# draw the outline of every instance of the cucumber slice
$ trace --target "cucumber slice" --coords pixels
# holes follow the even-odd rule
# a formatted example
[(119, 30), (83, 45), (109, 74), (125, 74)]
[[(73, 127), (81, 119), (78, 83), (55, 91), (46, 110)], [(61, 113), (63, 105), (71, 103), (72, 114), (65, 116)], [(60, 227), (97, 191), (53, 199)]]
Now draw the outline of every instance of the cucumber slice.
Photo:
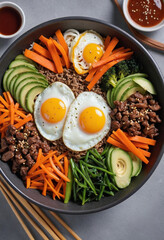
[(133, 171), (133, 167), (132, 160), (129, 154), (125, 151), (121, 149), (117, 148), (115, 148), (112, 152), (110, 158), (110, 171), (111, 171), (116, 175), (114, 176), (113, 177), (114, 181), (117, 186), (117, 187), (121, 188), (125, 188), (126, 187), (130, 184), (131, 180), (131, 176)]
[(9, 66), (9, 70), (10, 68), (14, 68), (22, 65), (30, 67), (36, 69), (34, 65), (25, 60), (15, 60), (11, 62)]
[(132, 85), (124, 91), (124, 92), (121, 97), (120, 101), (125, 101), (127, 99), (133, 94), (138, 91), (139, 92), (142, 94), (145, 94), (145, 90), (133, 82), (132, 81), (133, 85)]
[(137, 77), (133, 78), (133, 81), (140, 86), (145, 90), (150, 93), (155, 95), (156, 93), (156, 92), (153, 85), (148, 79), (140, 77)]
[(26, 108), (27, 108), (29, 112), (33, 113), (34, 107), (34, 103), (35, 99), (37, 96), (38, 95), (46, 88), (43, 86), (36, 86), (34, 87), (28, 91), (27, 95), (26, 96), (25, 105), (26, 103)]
[(134, 176), (138, 176), (142, 169), (142, 161), (136, 156), (131, 152), (129, 152), (129, 154), (131, 157), (133, 165), (133, 167), (132, 178)]
[(64, 203), (68, 203), (71, 197), (72, 189), (73, 178), (71, 166), (69, 164), (68, 173), (68, 177), (70, 180), (70, 182), (67, 182), (66, 185), (66, 189)]
[(19, 74), (16, 80), (13, 85), (15, 86), (13, 86), (14, 90), (13, 88), (13, 93), (15, 93), (16, 89), (20, 82), (27, 78), (31, 77), (33, 78), (37, 78), (41, 79), (41, 78), (45, 80), (45, 83), (46, 81), (48, 85), (48, 82), (46, 78), (41, 74), (37, 72), (28, 71), (30, 72), (26, 72)]
[(8, 77), (13, 70), (14, 69), (8, 69), (5, 73), (3, 77), (3, 87), (5, 91), (8, 91), (7, 85), (7, 81)]
[(26, 107), (26, 96), (30, 90), (34, 87), (39, 87), (44, 85), (41, 85), (37, 82), (39, 81), (33, 81), (35, 82), (30, 82), (25, 85), (20, 89), (19, 94), (19, 102), (22, 107), (28, 112), (28, 109)]
[(10, 83), (15, 76), (21, 73), (25, 72), (34, 71), (32, 72), (37, 72), (37, 69), (26, 66), (20, 66), (13, 68), (13, 69), (9, 75), (8, 76), (6, 80), (6, 84), (5, 82), (7, 90), (9, 89), (9, 87)]

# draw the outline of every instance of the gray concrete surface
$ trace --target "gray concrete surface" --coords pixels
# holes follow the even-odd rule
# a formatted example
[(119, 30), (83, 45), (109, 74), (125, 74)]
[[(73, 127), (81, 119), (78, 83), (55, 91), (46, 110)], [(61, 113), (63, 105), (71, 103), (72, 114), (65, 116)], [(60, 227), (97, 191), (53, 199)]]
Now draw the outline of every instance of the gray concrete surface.
[[(76, 215), (78, 216), (60, 214), (60, 216), (73, 228), (82, 239), (89, 240), (142, 240), (164, 240), (164, 166), (164, 156), (163, 158), (152, 176), (140, 190), (124, 202), (112, 208), (98, 213), (87, 215)], [(24, 32), (41, 23), (55, 18), (67, 16), (88, 16), (104, 20), (117, 26), (129, 32), (126, 25), (115, 6), (111, 0), (50, 0), (17, 0), (13, 1), (22, 7), (26, 16), (26, 24), (23, 32)], [(0, 194), (0, 240), (24, 240), (28, 239), (13, 213), (1, 193)], [(146, 47), (158, 64), (164, 76), (164, 53)], [(0, 56), (16, 38), (9, 40), (0, 39)], [(156, 32), (147, 34), (153, 38), (162, 42), (164, 42), (164, 28)], [(52, 221), (56, 224), (68, 240), (74, 239), (51, 217)], [(36, 240), (40, 239), (40, 238), (34, 229), (33, 229), (26, 220), (25, 222), (34, 236)], [(48, 211), (44, 212), (49, 216)]]

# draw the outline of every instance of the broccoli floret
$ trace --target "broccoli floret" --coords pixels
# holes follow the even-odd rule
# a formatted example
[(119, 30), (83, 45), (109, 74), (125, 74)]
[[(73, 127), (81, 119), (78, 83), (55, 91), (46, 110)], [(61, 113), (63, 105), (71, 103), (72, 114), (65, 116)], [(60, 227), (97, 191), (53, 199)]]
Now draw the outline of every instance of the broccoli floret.
[(102, 80), (100, 84), (100, 88), (101, 86), (102, 90), (107, 91), (108, 91), (108, 90), (111, 86), (111, 84), (114, 88), (115, 87), (117, 83), (117, 78), (116, 69), (117, 68), (113, 67), (109, 69), (103, 76)]
[(132, 59), (126, 60), (128, 67), (130, 70), (130, 74), (140, 73), (139, 72), (141, 71), (140, 66), (136, 61), (134, 58), (130, 58)]
[(117, 73), (117, 75), (119, 79), (123, 78), (127, 76), (131, 73), (126, 61), (125, 60), (120, 62), (116, 65)]

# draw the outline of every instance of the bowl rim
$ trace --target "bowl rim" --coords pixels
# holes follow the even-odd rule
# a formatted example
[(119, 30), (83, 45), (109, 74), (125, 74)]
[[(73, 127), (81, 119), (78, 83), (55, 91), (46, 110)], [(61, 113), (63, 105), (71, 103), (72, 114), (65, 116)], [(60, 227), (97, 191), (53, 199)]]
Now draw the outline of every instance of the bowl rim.
[(133, 27), (138, 30), (146, 32), (151, 32), (161, 29), (163, 26), (164, 28), (164, 19), (156, 25), (149, 27), (145, 27), (138, 24), (132, 19), (129, 13), (128, 8), (128, 4), (129, 0), (124, 0), (123, 3), (123, 12), (126, 19), (132, 27)]
[[(56, 18), (42, 23), (30, 29), (14, 41), (10, 46), (3, 54), (1, 58), (0, 62), (4, 60), (11, 49), (13, 49), (17, 43), (30, 34), (36, 30), (47, 26), (53, 23), (58, 22), (70, 20), (87, 21), (94, 22), (95, 24), (98, 23), (102, 24), (115, 30), (119, 32), (127, 38), (134, 42), (142, 51), (144, 51), (149, 58), (155, 66), (164, 84), (164, 79), (162, 74), (157, 64), (150, 54), (144, 47), (140, 42), (139, 42), (132, 36), (123, 30), (116, 26), (107, 22), (107, 21), (102, 20), (90, 17), (78, 16), (70, 16), (66, 17)], [(127, 195), (122, 197), (122, 199), (119, 199), (112, 203), (104, 205), (104, 206), (97, 207), (96, 209), (78, 210), (72, 210), (58, 209), (50, 207), (45, 206), (43, 203), (40, 203), (23, 193), (19, 188), (15, 186), (5, 174), (2, 169), (3, 168), (0, 168), (0, 172), (4, 178), (14, 190), (22, 196), (27, 200), (39, 206), (48, 210), (54, 211), (65, 214), (86, 214), (98, 212), (115, 206), (116, 205), (124, 201), (134, 194), (137, 191), (141, 188), (150, 177), (156, 168), (160, 161), (164, 152), (164, 143), (163, 145), (160, 152), (151, 170), (144, 181), (141, 183)]]

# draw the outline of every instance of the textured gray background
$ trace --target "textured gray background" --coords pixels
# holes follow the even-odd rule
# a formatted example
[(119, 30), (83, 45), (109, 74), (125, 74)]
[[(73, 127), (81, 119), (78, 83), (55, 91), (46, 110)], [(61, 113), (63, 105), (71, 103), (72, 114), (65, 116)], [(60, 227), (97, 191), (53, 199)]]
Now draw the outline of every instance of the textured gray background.
[[(60, 215), (79, 235), (82, 239), (89, 240), (132, 240), (163, 240), (164, 238), (164, 166), (164, 157), (151, 177), (141, 189), (127, 200), (117, 206), (105, 211), (88, 215), (79, 215), (75, 216), (62, 214)], [(112, 23), (129, 32), (126, 25), (115, 6), (111, 0), (61, 0), (15, 0), (14, 2), (20, 5), (24, 10), (26, 17), (26, 24), (23, 32), (24, 32), (41, 23), (55, 18), (67, 16), (87, 16), (105, 20), (110, 23)], [(28, 239), (17, 220), (1, 193), (0, 194), (0, 240), (9, 240), (7, 239), (17, 240)], [(158, 51), (146, 47), (158, 64), (164, 76), (164, 54)], [(0, 39), (0, 56), (16, 38), (9, 40)], [(164, 28), (154, 33), (149, 33), (148, 35), (157, 40), (164, 42)], [(56, 224), (68, 240), (73, 239), (51, 216), (52, 221)], [(40, 239), (35, 230), (25, 221), (31, 231), (36, 239)], [(44, 212), (49, 216), (48, 211)]]

